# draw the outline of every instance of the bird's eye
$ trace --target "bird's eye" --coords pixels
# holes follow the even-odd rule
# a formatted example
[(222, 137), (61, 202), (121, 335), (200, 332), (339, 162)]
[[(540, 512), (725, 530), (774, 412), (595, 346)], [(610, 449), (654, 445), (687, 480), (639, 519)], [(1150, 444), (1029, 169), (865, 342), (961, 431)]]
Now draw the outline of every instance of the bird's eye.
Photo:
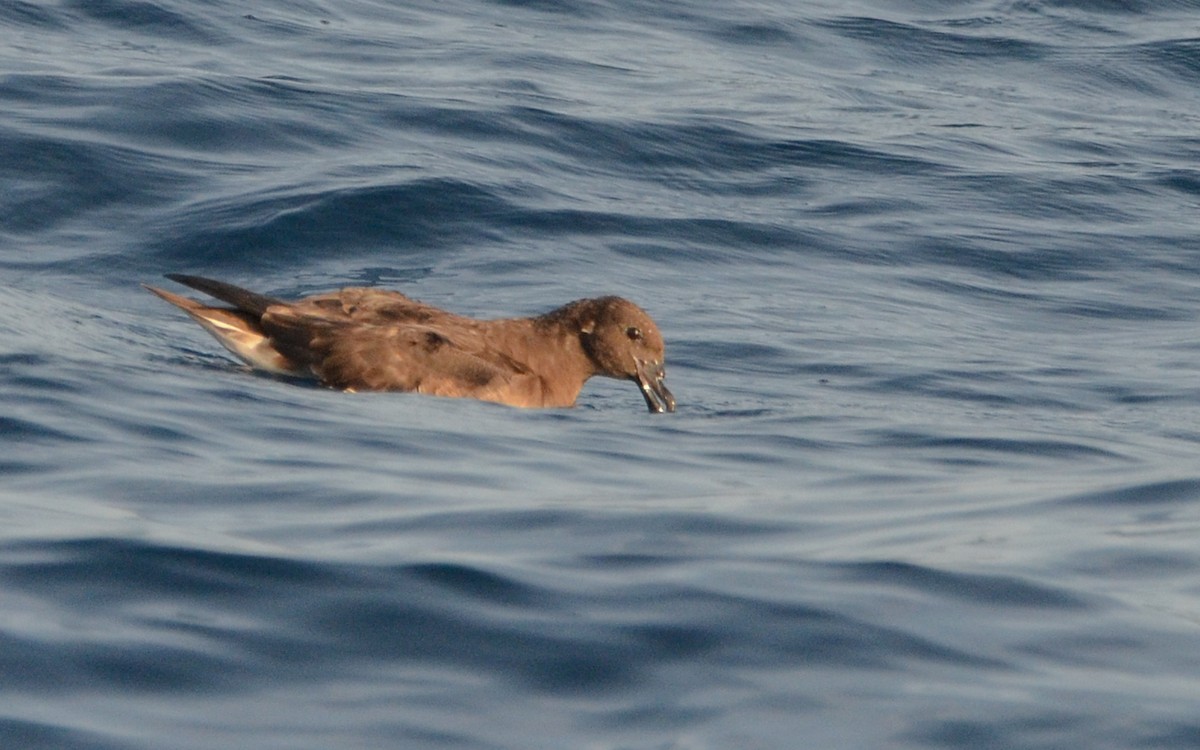
[(636, 341), (640, 341), (643, 337), (643, 335), (639, 328), (635, 327), (629, 327), (626, 329), (626, 333), (629, 339)]

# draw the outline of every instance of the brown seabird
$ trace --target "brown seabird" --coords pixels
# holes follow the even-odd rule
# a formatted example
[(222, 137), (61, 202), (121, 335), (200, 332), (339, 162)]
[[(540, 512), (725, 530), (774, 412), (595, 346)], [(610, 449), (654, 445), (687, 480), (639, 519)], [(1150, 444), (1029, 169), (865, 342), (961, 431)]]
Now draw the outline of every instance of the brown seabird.
[(657, 326), (646, 312), (625, 298), (613, 296), (577, 300), (537, 317), (481, 320), (460, 316), (412, 299), (396, 291), (353, 287), (286, 302), (223, 282), (190, 275), (168, 274), (167, 278), (221, 300), (233, 307), (214, 307), (149, 285), (146, 289), (184, 310), (233, 354), (254, 368), (277, 374), (315, 378), (326, 386), (349, 391), (401, 391), (485, 400), (519, 407), (572, 407), (585, 382), (595, 374), (636, 382), (651, 412), (675, 411), (675, 399), (664, 383), (664, 342)]

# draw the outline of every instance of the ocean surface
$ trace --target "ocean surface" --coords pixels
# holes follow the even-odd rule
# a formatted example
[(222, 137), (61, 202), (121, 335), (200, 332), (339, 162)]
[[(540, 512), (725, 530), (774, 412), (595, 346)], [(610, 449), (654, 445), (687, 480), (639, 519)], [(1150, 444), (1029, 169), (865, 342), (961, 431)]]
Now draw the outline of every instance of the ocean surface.
[[(1127, 0), (981, 1), (371, 0), (6, 0), (0, 12), (0, 747), (27, 750), (365, 749), (656, 750), (835, 748), (1195, 748), (1200, 746), (1200, 2)], [(574, 409), (538, 411), (404, 394), (349, 394), (250, 373), (188, 318), (140, 288), (170, 272), (206, 275), (284, 297), (356, 285), (386, 287), (480, 318), (537, 314), (579, 297), (625, 294), (654, 314), (664, 332), (677, 414), (649, 414), (633, 384), (594, 378)]]

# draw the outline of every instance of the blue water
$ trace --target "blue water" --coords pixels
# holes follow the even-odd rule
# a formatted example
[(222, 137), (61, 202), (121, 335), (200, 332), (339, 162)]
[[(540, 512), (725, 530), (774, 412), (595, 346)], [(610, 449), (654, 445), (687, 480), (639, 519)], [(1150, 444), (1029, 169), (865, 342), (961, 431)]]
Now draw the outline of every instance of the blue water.
[[(1200, 2), (882, 2), (555, 0), (315, 1), (66, 0), (0, 3), (0, 748), (30, 749), (425, 748), (676, 750), (747, 748), (1197, 748), (1200, 733)], [(401, 394), (344, 394), (248, 373), (186, 317), (139, 288), (172, 271), (214, 276), (282, 297), (360, 284), (393, 288), (458, 312), (486, 317), (538, 313), (579, 297), (622, 293), (650, 310), (664, 330), (676, 415), (650, 415), (630, 383), (592, 380), (575, 409), (543, 412)]]

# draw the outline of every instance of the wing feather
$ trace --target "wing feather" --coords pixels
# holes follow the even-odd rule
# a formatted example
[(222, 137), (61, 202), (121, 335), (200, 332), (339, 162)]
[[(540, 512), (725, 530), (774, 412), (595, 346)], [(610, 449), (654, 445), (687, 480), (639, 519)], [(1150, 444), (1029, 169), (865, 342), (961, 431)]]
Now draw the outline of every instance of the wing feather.
[(374, 325), (391, 325), (399, 323), (428, 323), (463, 320), (468, 320), (415, 300), (401, 293), (390, 290), (352, 287), (309, 297), (288, 306), (298, 314), (318, 316), (325, 319)]
[(484, 356), (483, 338), (478, 332), (468, 329), (449, 335), (433, 327), (419, 324), (395, 324), (379, 325), (357, 322), (341, 314), (329, 315), (306, 313), (288, 305), (269, 308), (263, 317), (263, 326), (279, 349), (298, 359), (302, 359), (323, 384), (345, 390), (408, 391), (441, 396), (465, 396), (496, 401), (519, 397), (522, 402), (541, 400), (540, 381), (522, 368), (513, 368)]

